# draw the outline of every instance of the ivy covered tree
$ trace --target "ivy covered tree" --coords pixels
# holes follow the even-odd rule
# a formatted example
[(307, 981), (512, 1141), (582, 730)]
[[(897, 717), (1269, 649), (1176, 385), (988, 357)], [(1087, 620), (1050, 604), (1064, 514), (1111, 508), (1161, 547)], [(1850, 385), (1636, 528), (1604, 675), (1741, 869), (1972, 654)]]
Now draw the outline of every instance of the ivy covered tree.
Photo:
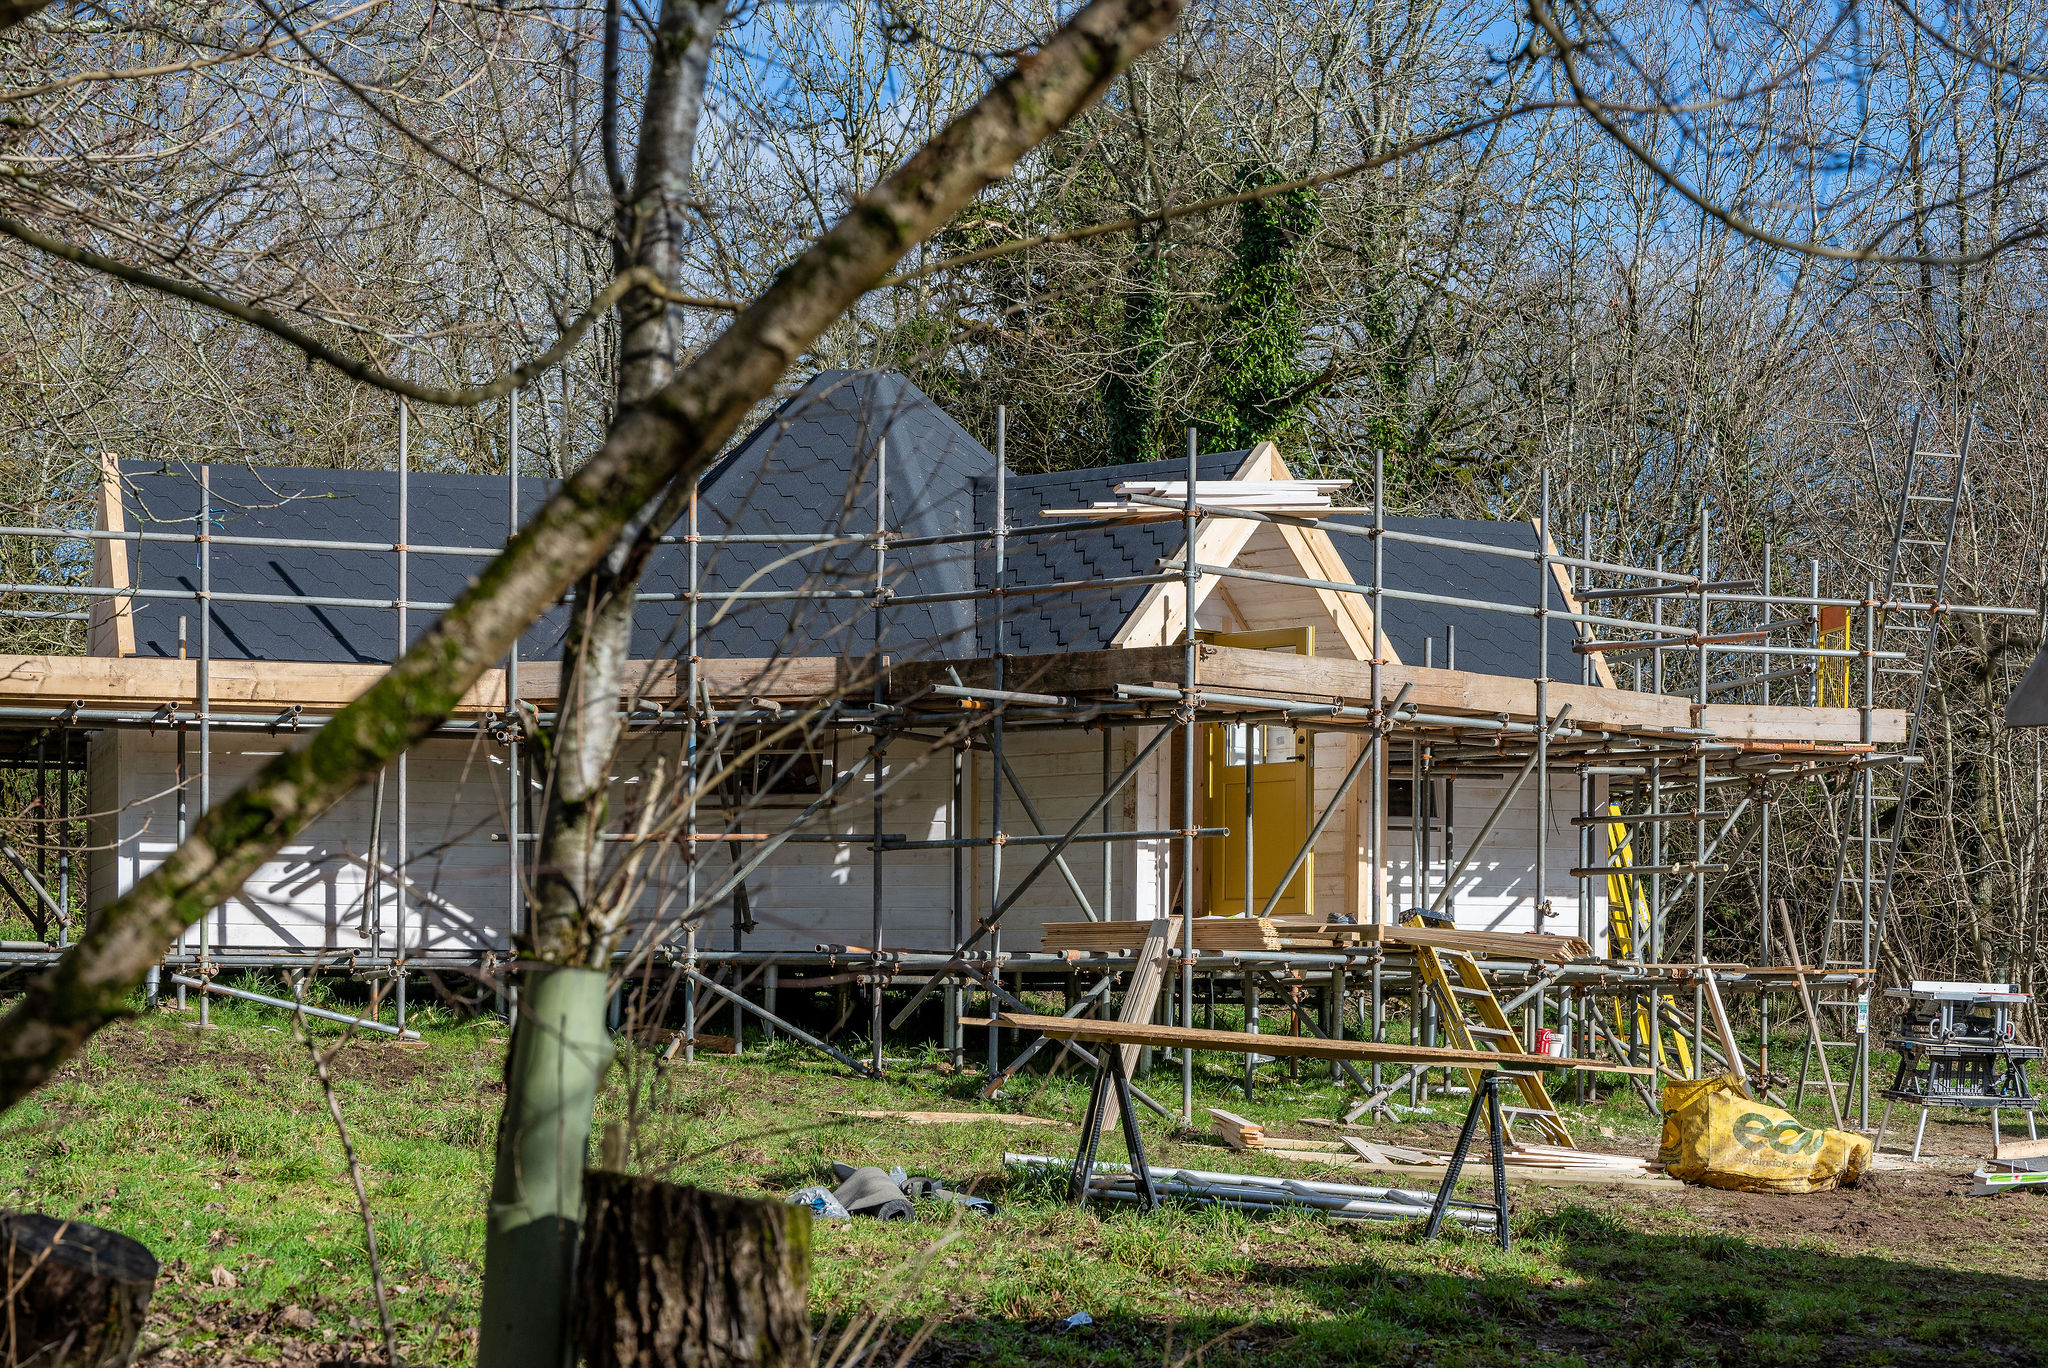
[[(1299, 190), (1241, 205), (1233, 259), (1215, 280), (1215, 339), (1210, 364), (1210, 394), (1198, 421), (1206, 446), (1235, 450), (1282, 435), (1306, 398), (1314, 392), (1321, 371), (1305, 360), (1303, 255), (1321, 220), (1321, 201), (1313, 190)], [(1241, 174), (1238, 188), (1251, 189), (1284, 179), (1270, 167)]]

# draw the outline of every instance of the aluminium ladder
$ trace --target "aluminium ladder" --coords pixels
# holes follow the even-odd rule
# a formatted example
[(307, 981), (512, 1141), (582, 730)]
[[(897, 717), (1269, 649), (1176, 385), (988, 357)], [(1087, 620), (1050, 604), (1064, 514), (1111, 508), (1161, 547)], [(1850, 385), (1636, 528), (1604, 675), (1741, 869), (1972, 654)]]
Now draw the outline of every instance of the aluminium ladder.
[[(1850, 1089), (1843, 1102), (1854, 1099), (1859, 1082), (1864, 1126), (1868, 1126), (1868, 1000), (1893, 894), (1900, 851), (1906, 836), (1921, 724), (1935, 663), (1954, 539), (1966, 490), (1967, 463), (1975, 426), (1971, 413), (1954, 452), (1922, 449), (1923, 418), (1916, 416), (1894, 522), (1894, 533), (1882, 597), (1865, 615), (1866, 706), (1875, 707), (1878, 678), (1911, 682), (1906, 742), (1896, 756), (1868, 755), (1840, 796), (1835, 822), (1840, 841), (1820, 966), (1821, 972), (1864, 971), (1865, 977), (1854, 997), (1823, 991), (1813, 1005), (1820, 1016), (1834, 1009), (1843, 1039), (1819, 1041), (1818, 1047), (1851, 1050), (1851, 1067), (1832, 1086)], [(1810, 1033), (1794, 1103), (1803, 1101), (1817, 1033)], [(1874, 659), (1889, 652), (1900, 659)]]
[[(1417, 968), (1442, 1005), (1441, 1025), (1456, 1048), (1515, 1056), (1529, 1056), (1471, 954), (1416, 944), (1411, 947)], [(1525, 1105), (1501, 1107), (1508, 1141), (1517, 1118), (1528, 1118), (1551, 1145), (1576, 1147), (1544, 1086), (1540, 1071), (1503, 1068), (1500, 1072), (1518, 1085)], [(1467, 1070), (1474, 1097), (1482, 1086), (1479, 1070)]]

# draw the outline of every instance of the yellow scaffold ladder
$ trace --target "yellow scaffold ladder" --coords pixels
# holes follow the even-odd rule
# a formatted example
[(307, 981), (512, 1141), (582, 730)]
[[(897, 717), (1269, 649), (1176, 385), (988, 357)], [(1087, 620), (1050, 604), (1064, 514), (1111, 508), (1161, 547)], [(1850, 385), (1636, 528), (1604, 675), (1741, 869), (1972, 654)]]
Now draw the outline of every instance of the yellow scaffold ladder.
[[(1617, 959), (1632, 958), (1638, 940), (1638, 927), (1647, 936), (1648, 905), (1635, 874), (1609, 873), (1610, 955)], [(1670, 1028), (1644, 999), (1634, 1005), (1636, 1020), (1634, 1038), (1652, 1044), (1657, 1066), (1689, 1078), (1692, 1074), (1690, 1051), (1683, 1032)], [(1632, 830), (1625, 822), (1616, 821), (1609, 824), (1610, 865), (1633, 866)], [(1629, 1009), (1618, 995), (1612, 1001), (1616, 1042), (1626, 1042), (1632, 1037), (1627, 1019)], [(1606, 814), (1618, 818), (1622, 815), (1619, 804), (1609, 803)], [(1661, 994), (1662, 1001), (1676, 1009), (1676, 1003), (1670, 994)]]
[[(1412, 950), (1418, 969), (1442, 1006), (1442, 1025), (1455, 1048), (1524, 1057), (1528, 1054), (1471, 954), (1417, 944)], [(1542, 1132), (1545, 1143), (1563, 1147), (1576, 1147), (1543, 1084), (1539, 1071), (1505, 1068), (1500, 1072), (1518, 1085), (1525, 1105), (1501, 1108), (1509, 1140), (1518, 1119), (1528, 1119)], [(1475, 1090), (1480, 1086), (1479, 1071), (1467, 1070), (1469, 1081)], [(1420, 918), (1409, 918), (1408, 925), (1421, 925)]]

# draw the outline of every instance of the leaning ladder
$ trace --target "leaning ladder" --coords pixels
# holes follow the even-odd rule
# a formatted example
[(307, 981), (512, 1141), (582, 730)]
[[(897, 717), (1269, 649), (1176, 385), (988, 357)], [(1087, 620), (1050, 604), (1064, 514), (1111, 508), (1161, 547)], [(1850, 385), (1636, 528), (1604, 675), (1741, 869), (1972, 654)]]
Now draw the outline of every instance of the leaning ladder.
[[(1612, 999), (1616, 1043), (1637, 1041), (1649, 1044), (1658, 1070), (1689, 1078), (1693, 1076), (1690, 1050), (1683, 1031), (1668, 1027), (1662, 1020), (1662, 1005), (1677, 1010), (1673, 996), (1662, 992), (1651, 999), (1635, 1001), (1631, 1025), (1624, 995), (1618, 994)], [(1637, 875), (1612, 871), (1608, 874), (1610, 927), (1609, 952), (1612, 958), (1633, 959), (1638, 942), (1647, 939), (1649, 909)], [(1620, 820), (1609, 823), (1610, 862), (1618, 871), (1633, 868), (1632, 828)], [(1609, 803), (1606, 815), (1619, 819), (1623, 815), (1619, 804)], [(1668, 1031), (1671, 1049), (1665, 1048)]]
[[(1866, 620), (1866, 676), (1912, 680), (1906, 743), (1896, 756), (1869, 755), (1842, 793), (1836, 821), (1840, 842), (1821, 965), (1822, 971), (1865, 970), (1866, 977), (1857, 996), (1823, 993), (1813, 1005), (1824, 1020), (1832, 1009), (1844, 1039), (1818, 1041), (1818, 1047), (1851, 1050), (1851, 1069), (1835, 1077), (1832, 1087), (1850, 1089), (1843, 1102), (1855, 1101), (1859, 1082), (1864, 1126), (1868, 1125), (1868, 972), (1876, 968), (1907, 824), (1921, 724), (1935, 662), (1954, 538), (1966, 489), (1967, 462), (1974, 430), (1974, 414), (1966, 418), (1960, 443), (1954, 452), (1922, 450), (1923, 419), (1916, 418), (1894, 522), (1894, 534), (1882, 598)], [(1794, 1103), (1803, 1102), (1816, 1042), (1810, 1033)], [(1898, 603), (1926, 604), (1925, 611), (1896, 609)], [(1902, 657), (1893, 661), (1874, 658), (1889, 653)]]
[[(1456, 1048), (1528, 1057), (1473, 957), (1468, 953), (1418, 945), (1412, 948), (1418, 969), (1443, 1006), (1442, 1025)], [(1529, 1118), (1552, 1145), (1575, 1147), (1537, 1071), (1505, 1069), (1501, 1072), (1516, 1082), (1526, 1105), (1501, 1108), (1510, 1139), (1517, 1118)], [(1466, 1071), (1475, 1096), (1481, 1085), (1480, 1070)]]

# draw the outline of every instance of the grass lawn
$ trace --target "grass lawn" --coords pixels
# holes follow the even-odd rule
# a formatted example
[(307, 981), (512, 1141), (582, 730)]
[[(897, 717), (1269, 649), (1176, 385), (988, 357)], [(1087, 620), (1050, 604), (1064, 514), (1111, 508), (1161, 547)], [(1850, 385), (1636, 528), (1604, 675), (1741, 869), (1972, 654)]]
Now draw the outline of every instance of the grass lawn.
[[(908, 1223), (817, 1226), (812, 1307), (822, 1325), (883, 1307), (894, 1334), (882, 1364), (928, 1320), (937, 1325), (917, 1364), (1303, 1365), (1329, 1363), (2037, 1363), (2048, 1353), (2047, 1208), (2036, 1194), (1967, 1199), (1960, 1156), (1923, 1173), (1884, 1173), (1859, 1191), (1791, 1197), (1617, 1187), (1517, 1188), (1513, 1252), (1455, 1235), (1425, 1246), (1406, 1225), (1337, 1225), (1307, 1213), (1260, 1220), (1216, 1210), (1073, 1210), (1046, 1184), (1004, 1170), (1005, 1150), (1071, 1155), (1074, 1127), (914, 1126), (839, 1112), (971, 1108), (975, 1080), (909, 1060), (875, 1084), (786, 1045), (682, 1066), (624, 1044), (604, 1118), (630, 1121), (637, 1171), (738, 1192), (777, 1196), (827, 1177), (832, 1159), (932, 1172), (997, 1200), (1000, 1216), (960, 1220), (936, 1207)], [(141, 1239), (166, 1263), (144, 1348), (153, 1363), (325, 1362), (382, 1356), (362, 1237), (338, 1139), (288, 1018), (270, 1009), (226, 1003), (208, 1033), (171, 1011), (116, 1027), (0, 1132), (0, 1187), (6, 1203), (111, 1226)], [(424, 1047), (362, 1039), (336, 1061), (337, 1087), (365, 1172), (402, 1352), (413, 1363), (462, 1363), (471, 1355), (503, 1025), (423, 1013)], [(1278, 1128), (1340, 1112), (1348, 1096), (1306, 1063), (1297, 1082), (1270, 1066), (1257, 1100), (1246, 1104), (1220, 1058), (1199, 1082), (1198, 1105), (1222, 1105)], [(1211, 1135), (1179, 1133), (1145, 1113), (1147, 1143), (1165, 1163), (1316, 1176), (1313, 1167), (1227, 1152)], [(1649, 1152), (1658, 1124), (1625, 1090), (1596, 1106), (1568, 1109), (1583, 1144)], [(1078, 1121), (1086, 1086), (1072, 1075), (1024, 1078), (988, 1109)], [(1385, 1134), (1446, 1144), (1459, 1117), (1448, 1100), (1432, 1119)], [(1984, 1130), (1935, 1123), (1929, 1148), (1972, 1153)], [(1155, 1093), (1177, 1095), (1177, 1072), (1161, 1071)]]

